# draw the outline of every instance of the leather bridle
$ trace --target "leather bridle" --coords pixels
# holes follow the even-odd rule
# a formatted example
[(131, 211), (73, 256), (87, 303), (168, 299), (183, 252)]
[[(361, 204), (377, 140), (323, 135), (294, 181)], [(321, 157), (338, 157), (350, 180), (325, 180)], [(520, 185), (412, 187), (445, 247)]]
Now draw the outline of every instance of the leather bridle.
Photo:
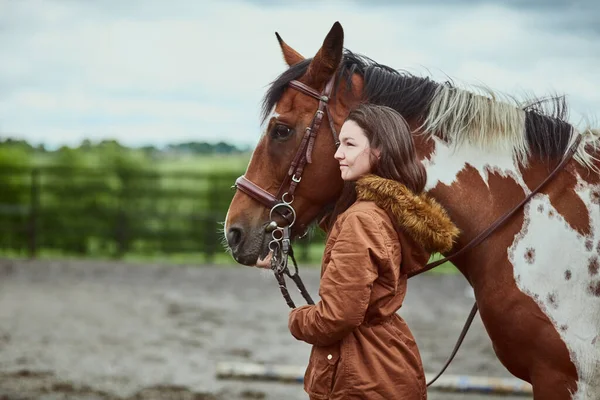
[[(272, 239), (269, 244), (269, 249), (272, 254), (271, 265), (283, 296), (289, 306), (295, 309), (295, 305), (288, 292), (285, 281), (284, 273), (293, 280), (308, 304), (314, 304), (300, 277), (298, 268), (291, 245), (291, 229), (296, 221), (296, 213), (292, 205), (295, 191), (302, 178), (302, 174), (307, 163), (312, 163), (312, 152), (315, 139), (325, 115), (327, 116), (336, 148), (339, 144), (337, 132), (334, 125), (332, 116), (328, 106), (334, 86), (335, 74), (326, 83), (323, 93), (318, 92), (300, 81), (295, 80), (289, 81), (289, 86), (319, 101), (318, 107), (310, 125), (306, 128), (301, 142), (289, 168), (286, 177), (275, 195), (271, 194), (248, 179), (243, 175), (236, 180), (235, 187), (270, 209), (270, 222), (264, 230), (271, 233)], [(274, 212), (282, 216), (288, 224), (280, 227), (274, 219)], [(295, 269), (292, 274), (288, 267), (288, 255), (291, 256)]]
[[(269, 249), (272, 254), (271, 267), (278, 282), (282, 295), (290, 308), (296, 308), (286, 286), (284, 274), (289, 276), (295, 283), (298, 289), (308, 304), (314, 304), (300, 277), (298, 268), (291, 245), (291, 229), (296, 221), (296, 213), (292, 205), (295, 191), (302, 178), (302, 174), (307, 163), (312, 163), (312, 152), (315, 139), (326, 113), (336, 148), (339, 144), (338, 137), (329, 108), (335, 77), (335, 73), (327, 83), (322, 93), (318, 92), (305, 84), (296, 80), (289, 81), (289, 86), (319, 101), (319, 105), (310, 125), (306, 129), (298, 150), (288, 170), (287, 176), (282, 183), (276, 195), (271, 194), (248, 179), (243, 175), (236, 180), (235, 187), (270, 209), (270, 222), (264, 230), (272, 234), (272, 239), (269, 245)], [(518, 204), (459, 250), (444, 258), (428, 264), (419, 271), (409, 274), (409, 278), (432, 269), (465, 253), (482, 242), (516, 213), (549, 181), (559, 172), (574, 155), (582, 139), (580, 134), (574, 141), (562, 159), (544, 181), (539, 185)], [(426, 386), (433, 384), (443, 373), (451, 362), (463, 341), (466, 334), (478, 310), (475, 302), (452, 353), (441, 370)], [(282, 227), (278, 225), (273, 216), (274, 211), (283, 217), (288, 224)], [(288, 265), (288, 257), (291, 257), (294, 265), (294, 273), (290, 272)], [(286, 191), (284, 187), (289, 183)]]
[(290, 206), (294, 199), (294, 193), (302, 178), (302, 174), (307, 163), (312, 164), (312, 152), (315, 139), (326, 113), (336, 148), (339, 144), (337, 132), (328, 106), (334, 86), (335, 75), (333, 75), (326, 84), (322, 94), (296, 79), (289, 82), (289, 86), (319, 101), (318, 108), (310, 125), (306, 128), (301, 142), (288, 170), (286, 177), (275, 195), (271, 194), (248, 179), (243, 175), (236, 180), (235, 187), (269, 208), (282, 208), (277, 212), (285, 218), (290, 226), (295, 222), (296, 217), (294, 209)]

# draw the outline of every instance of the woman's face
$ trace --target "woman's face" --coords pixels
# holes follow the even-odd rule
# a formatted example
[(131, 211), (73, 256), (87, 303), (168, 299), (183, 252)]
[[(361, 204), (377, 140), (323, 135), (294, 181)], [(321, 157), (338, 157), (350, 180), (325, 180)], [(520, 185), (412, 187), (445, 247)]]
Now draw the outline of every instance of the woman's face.
[(348, 120), (342, 126), (339, 137), (340, 144), (334, 156), (340, 165), (341, 175), (342, 179), (346, 181), (354, 181), (371, 171), (372, 167), (371, 158), (371, 154), (378, 156), (380, 152), (376, 149), (371, 149), (369, 141), (362, 128), (352, 120)]

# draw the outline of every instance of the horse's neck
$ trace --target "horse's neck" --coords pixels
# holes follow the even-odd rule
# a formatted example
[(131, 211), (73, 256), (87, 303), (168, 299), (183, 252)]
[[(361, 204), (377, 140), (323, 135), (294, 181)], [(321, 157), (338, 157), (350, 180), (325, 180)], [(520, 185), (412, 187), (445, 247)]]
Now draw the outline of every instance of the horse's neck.
[[(453, 148), (438, 139), (434, 139), (435, 147), (424, 161), (428, 176), (426, 189), (443, 205), (462, 232), (456, 247), (461, 248), (511, 210), (552, 173), (559, 160), (548, 162), (531, 160), (526, 168), (517, 164), (510, 150), (485, 151), (465, 143)], [(593, 246), (593, 255), (600, 254), (600, 178), (572, 160), (563, 170), (556, 174), (548, 184), (525, 205), (522, 211), (509, 220), (507, 224), (490, 235), (488, 239), (465, 256), (458, 259), (455, 263), (467, 277), (483, 273), (482, 263), (491, 264), (490, 259), (509, 259), (515, 269), (522, 263), (529, 263), (527, 249), (535, 249), (538, 238), (550, 235), (556, 242), (553, 248), (559, 249), (562, 244), (569, 242), (575, 248), (582, 246), (582, 251), (588, 251)], [(515, 248), (520, 252), (518, 257), (514, 256)]]

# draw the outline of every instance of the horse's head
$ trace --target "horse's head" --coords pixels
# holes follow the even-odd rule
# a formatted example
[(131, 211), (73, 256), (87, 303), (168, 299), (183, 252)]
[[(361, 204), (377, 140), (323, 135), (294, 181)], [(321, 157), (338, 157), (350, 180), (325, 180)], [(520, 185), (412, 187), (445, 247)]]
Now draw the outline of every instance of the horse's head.
[[(235, 261), (245, 265), (255, 265), (259, 257), (264, 258), (268, 253), (268, 243), (271, 238), (268, 227), (273, 219), (280, 226), (292, 224), (292, 235), (301, 235), (327, 204), (333, 203), (343, 186), (337, 162), (333, 157), (336, 149), (337, 134), (350, 108), (349, 99), (356, 97), (346, 91), (355, 91), (360, 85), (360, 81), (350, 89), (343, 84), (335, 88), (336, 75), (343, 53), (343, 28), (336, 22), (326, 37), (321, 48), (312, 59), (306, 59), (284, 42), (277, 33), (277, 38), (289, 69), (273, 82), (264, 100), (263, 116), (266, 122), (266, 129), (254, 151), (244, 176), (239, 178), (236, 184), (238, 190), (231, 202), (225, 222), (225, 236)], [(281, 206), (272, 212), (272, 207), (283, 202), (291, 203), (291, 207)]]

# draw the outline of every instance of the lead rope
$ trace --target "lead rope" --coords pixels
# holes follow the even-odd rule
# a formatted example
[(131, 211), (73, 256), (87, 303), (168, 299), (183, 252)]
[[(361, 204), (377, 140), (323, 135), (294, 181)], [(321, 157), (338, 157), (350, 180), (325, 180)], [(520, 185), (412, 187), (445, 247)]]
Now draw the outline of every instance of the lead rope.
[(463, 342), (470, 327), (478, 310), (477, 302), (475, 302), (465, 323), (453, 350), (446, 362), (438, 374), (425, 385), (428, 387), (438, 380), (438, 379), (445, 371), (449, 366), (453, 360)]

